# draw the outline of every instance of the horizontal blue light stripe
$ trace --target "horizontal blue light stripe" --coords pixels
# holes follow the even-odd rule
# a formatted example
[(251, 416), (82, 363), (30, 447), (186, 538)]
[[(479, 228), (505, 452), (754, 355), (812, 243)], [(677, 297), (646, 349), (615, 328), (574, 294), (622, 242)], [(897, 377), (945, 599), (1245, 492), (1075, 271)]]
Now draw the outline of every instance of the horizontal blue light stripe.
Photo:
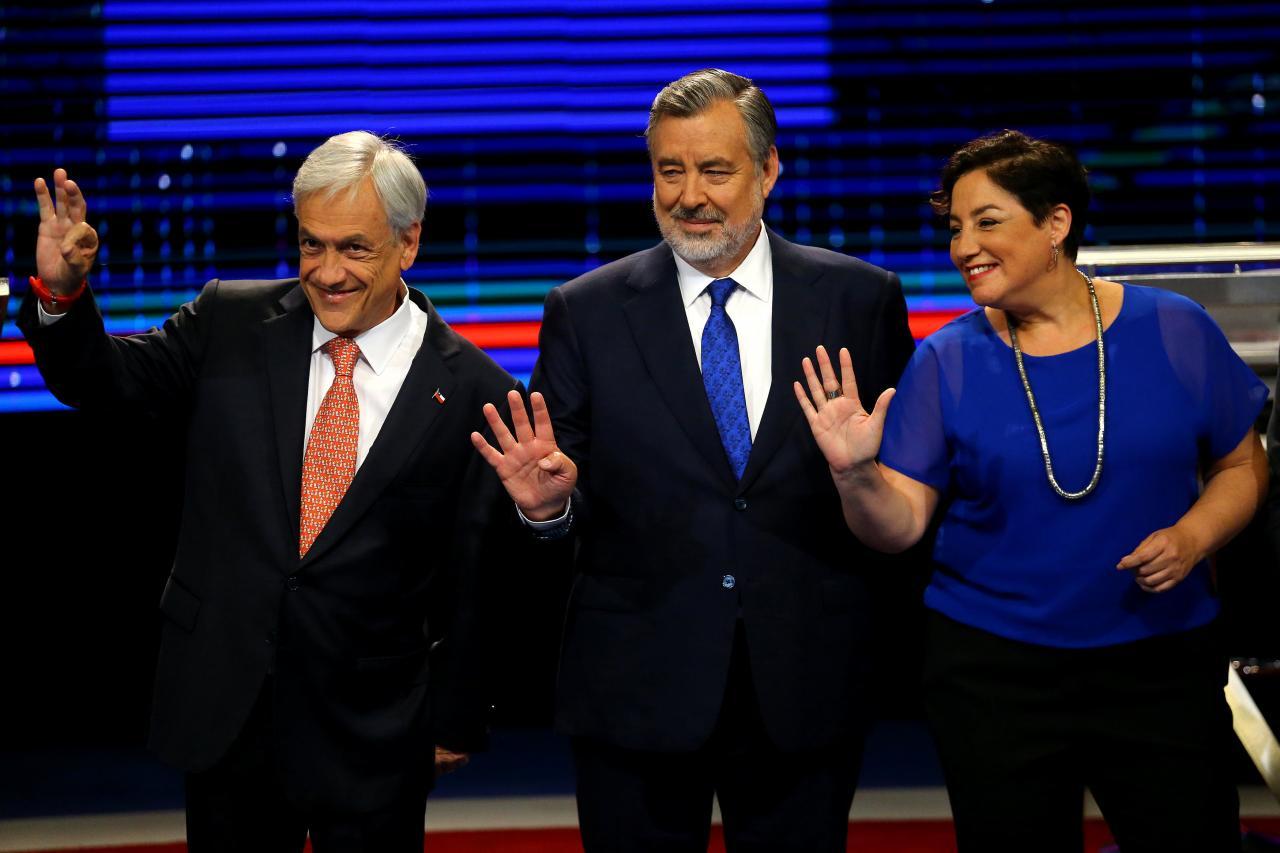
[(529, 374), (532, 370), (537, 359), (539, 352), (537, 348), (507, 348), (503, 349), (491, 348), (485, 351), (501, 366), (511, 374)]
[(43, 377), (35, 366), (29, 365), (19, 366), (0, 366), (0, 393), (8, 393), (13, 390), (20, 389), (26, 391), (40, 390), (46, 388)]
[(58, 401), (47, 391), (12, 391), (0, 392), (0, 413), (10, 413), (61, 410), (70, 409)]
[[(672, 22), (665, 18), (625, 16), (573, 19), (565, 17), (512, 16), (447, 20), (417, 18), (388, 21), (356, 15), (330, 20), (307, 19), (249, 24), (242, 21), (231, 23), (117, 24), (104, 27), (104, 42), (109, 49), (182, 43), (195, 45), (288, 44), (328, 42), (372, 44), (419, 41), (433, 50), (443, 42), (467, 39), (488, 41), (509, 39), (556, 38), (563, 47), (583, 39), (616, 38), (620, 33), (629, 38), (672, 36)], [(822, 33), (829, 29), (831, 21), (826, 14), (777, 14), (683, 15), (677, 29), (681, 39), (697, 35), (713, 35), (719, 40), (750, 34)], [(860, 38), (849, 47), (854, 51), (883, 53), (892, 48), (892, 41), (886, 38)]]
[[(351, 68), (276, 68), (267, 73), (234, 69), (196, 70), (183, 69), (170, 72), (130, 71), (115, 70), (107, 75), (104, 88), (108, 94), (186, 92), (264, 91), (348, 88), (355, 81)], [(655, 62), (633, 62), (580, 69), (561, 63), (520, 67), (518, 81), (527, 86), (572, 86), (587, 81), (596, 86), (643, 85), (657, 89), (691, 70), (690, 63), (663, 59)], [(358, 77), (361, 87), (372, 91), (384, 88), (511, 86), (514, 71), (504, 66), (484, 67), (429, 66), (419, 63), (401, 67), (381, 68)], [(832, 71), (827, 61), (728, 58), (725, 62), (746, 76), (772, 83), (826, 79)], [(705, 57), (707, 64), (724, 57), (718, 46)]]
[[(511, 66), (526, 62), (557, 62), (575, 66), (567, 75), (593, 79), (592, 68), (579, 66), (595, 62), (604, 65), (633, 60), (684, 60), (706, 64), (709, 56), (806, 57), (827, 55), (832, 51), (829, 39), (823, 37), (725, 38), (716, 39), (712, 50), (705, 39), (679, 39), (576, 43), (561, 41), (519, 41), (448, 44), (381, 45), (361, 53), (361, 67), (372, 69), (396, 65), (420, 65), (428, 57), (432, 63), (480, 64), (491, 63), (504, 66), (509, 76), (517, 72)], [(263, 69), (312, 65), (332, 66), (334, 47), (322, 45), (257, 45), (234, 47), (132, 49), (107, 51), (103, 64), (109, 72), (134, 69), (259, 66)]]
[[(314, 90), (301, 93), (275, 91), (246, 94), (177, 94), (109, 97), (106, 114), (112, 119), (199, 117), (331, 113), (335, 104), (347, 102), (361, 113), (433, 112), (459, 110), (467, 114), (488, 110), (506, 110), (518, 112), (540, 109), (564, 110), (631, 109), (639, 116), (646, 115), (655, 92), (647, 89), (536, 89), (422, 91), (418, 89), (369, 91), (358, 89)], [(782, 86), (769, 88), (770, 101), (777, 107), (792, 104), (826, 103), (834, 100), (834, 91), (827, 85)]]
[[(866, 77), (955, 75), (967, 77), (984, 76), (997, 77), (1017, 72), (1042, 74), (1065, 71), (1073, 72), (1084, 76), (1119, 70), (1189, 70), (1193, 67), (1190, 55), (1186, 52), (1174, 53), (1128, 54), (1109, 53), (1093, 54), (1075, 54), (1067, 56), (1040, 55), (1021, 57), (1002, 55), (988, 57), (946, 58), (902, 58), (861, 61), (833, 61), (833, 72), (839, 76)], [(1273, 60), (1274, 53), (1263, 50), (1204, 50), (1199, 54), (1203, 62), (1202, 69), (1250, 68)]]
[(437, 306), (437, 309), (447, 323), (487, 323), (540, 321), (542, 314), (542, 300), (530, 304), (518, 305), (443, 306)]
[(1255, 184), (1265, 184), (1272, 192), (1275, 186), (1280, 183), (1280, 168), (1260, 166), (1256, 168), (1200, 169), (1167, 169), (1159, 171), (1142, 171), (1133, 175), (1132, 179), (1137, 186), (1146, 187), (1193, 187), (1200, 183), (1217, 186)]
[[(463, 134), (565, 132), (571, 130), (578, 133), (642, 132), (646, 115), (637, 111), (571, 113), (555, 111), (534, 111), (526, 113), (461, 113), (374, 115), (359, 113), (262, 118), (240, 117), (111, 121), (107, 123), (108, 139), (118, 142), (267, 138), (271, 139), (320, 138), (349, 130), (354, 126), (398, 134)], [(793, 129), (807, 127), (821, 128), (835, 122), (834, 110), (824, 107), (781, 107), (776, 110), (779, 122)], [(521, 140), (512, 140), (513, 151), (519, 149)]]
[[(1280, 38), (1280, 28), (1259, 25), (1253, 28), (1216, 28), (1204, 27), (1193, 30), (1146, 30), (1102, 32), (1090, 33), (1087, 38), (1089, 57), (1104, 52), (1107, 47), (1183, 47), (1201, 50), (1234, 42), (1256, 42)], [(971, 54), (976, 50), (1015, 51), (1021, 53), (1050, 49), (1075, 52), (1082, 47), (1081, 35), (1076, 31), (1044, 32), (984, 32), (976, 43), (973, 34), (955, 35), (944, 33), (905, 37), (901, 41), (898, 49), (908, 53), (918, 53), (962, 51)]]
[[(687, 0), (610, 0), (607, 6), (596, 0), (560, 0), (556, 2), (532, 2), (528, 0), (453, 0), (445, 4), (437, 0), (366, 0), (362, 2), (343, 0), (222, 0), (218, 2), (200, 2), (194, 0), (178, 3), (167, 0), (107, 0), (103, 5), (103, 19), (109, 21), (144, 20), (292, 19), (331, 16), (343, 17), (396, 18), (411, 16), (430, 16), (434, 17), (506, 14), (563, 14), (576, 18), (609, 13), (634, 12), (690, 11)], [(768, 9), (772, 10), (823, 9), (828, 6), (827, 0), (733, 0), (733, 9)]]

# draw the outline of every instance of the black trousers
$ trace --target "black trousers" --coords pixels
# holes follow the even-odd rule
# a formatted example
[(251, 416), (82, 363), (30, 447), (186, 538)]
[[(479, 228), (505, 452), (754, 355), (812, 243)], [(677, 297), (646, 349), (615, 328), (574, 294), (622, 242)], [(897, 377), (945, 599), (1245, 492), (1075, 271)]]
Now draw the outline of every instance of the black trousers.
[(271, 682), (268, 678), (249, 720), (226, 756), (211, 769), (186, 776), (186, 817), (189, 853), (301, 853), (309, 833), (314, 853), (422, 853), (424, 842), (424, 816), (431, 769), (426, 767), (422, 784), (388, 808), (372, 813), (345, 813), (339, 809), (301, 809), (287, 794), (271, 733)]
[(709, 839), (713, 794), (719, 797), (727, 851), (734, 853), (811, 853), (845, 851), (850, 807), (862, 758), (863, 739), (810, 753), (780, 753), (765, 731), (751, 678), (745, 641), (739, 624), (724, 702), (717, 725), (708, 743), (697, 752), (668, 754), (634, 751), (583, 738), (573, 740), (579, 820), (585, 853), (705, 853)]
[(1233, 742), (1230, 713), (1223, 692), (1228, 664), (1213, 627), (1096, 649), (1058, 649), (1011, 641), (934, 614), (930, 616), (924, 700), (943, 766), (961, 853), (1081, 852), (1083, 790), (1088, 786), (1123, 853), (1239, 853), (1238, 796), (1231, 773)]

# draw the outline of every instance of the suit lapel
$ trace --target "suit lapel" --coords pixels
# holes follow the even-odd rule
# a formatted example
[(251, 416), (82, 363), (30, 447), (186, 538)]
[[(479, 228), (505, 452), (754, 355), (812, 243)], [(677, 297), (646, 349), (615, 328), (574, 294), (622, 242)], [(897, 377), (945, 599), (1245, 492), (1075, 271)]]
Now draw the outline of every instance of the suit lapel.
[(264, 322), (260, 328), (278, 461), (287, 525), (296, 546), (300, 511), (301, 467), (314, 316), (300, 286), (285, 294), (279, 304), (280, 313)]
[(425, 439), (447, 403), (441, 404), (434, 395), (437, 390), (446, 402), (452, 397), (458, 379), (446, 364), (459, 350), (457, 335), (447, 326), (426, 297), (411, 288), (409, 297), (428, 315), (426, 334), (382, 427), (346, 493), (302, 562), (304, 566), (338, 542), (353, 524), (360, 519), (392, 482)]
[(706, 394), (693, 345), (688, 332), (688, 321), (679, 290), (677, 270), (670, 249), (664, 243), (647, 251), (637, 263), (626, 283), (634, 294), (622, 305), (637, 347), (659, 392), (675, 419), (694, 444), (700, 455), (714, 467), (718, 475), (732, 481), (734, 477), (720, 439)]
[(801, 378), (801, 360), (806, 356), (812, 357), (816, 346), (820, 343), (827, 320), (825, 303), (816, 283), (823, 269), (795, 245), (769, 231), (773, 273), (771, 384), (763, 415), (739, 489), (744, 491), (755, 481), (785, 441), (801, 413), (792, 388), (792, 381)]

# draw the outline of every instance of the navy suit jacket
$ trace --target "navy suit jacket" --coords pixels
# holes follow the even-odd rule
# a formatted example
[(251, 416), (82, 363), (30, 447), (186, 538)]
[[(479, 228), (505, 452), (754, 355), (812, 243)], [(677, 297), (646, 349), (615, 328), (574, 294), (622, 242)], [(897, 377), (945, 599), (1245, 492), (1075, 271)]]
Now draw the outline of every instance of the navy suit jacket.
[(481, 682), (485, 591), (501, 556), (491, 549), (519, 537), (495, 530), (505, 522), (519, 525), (496, 477), (470, 445), (469, 433), (484, 428), (481, 405), (500, 401), (517, 382), (444, 323), (425, 297), (411, 289), (410, 296), (428, 315), (427, 334), (376, 440), (342, 501), (304, 559), (297, 552), (304, 423), (314, 316), (296, 280), (270, 282), (211, 282), (158, 330), (125, 338), (106, 335), (91, 293), (85, 296), (57, 323), (41, 328), (33, 298), (23, 304), (20, 321), (49, 387), (62, 402), (92, 410), (136, 409), (177, 413), (187, 424), (182, 522), (174, 563), (160, 605), (164, 616), (149, 743), (165, 760), (191, 772), (207, 768), (223, 756), (245, 723), (265, 682), (273, 691), (272, 729), (287, 789), (304, 806), (371, 810), (430, 784), (435, 742), (465, 751), (483, 747), (487, 706)]
[(791, 244), (770, 232), (774, 282), (771, 388), (743, 479), (735, 479), (720, 441), (692, 345), (671, 250), (664, 244), (609, 264), (551, 291), (547, 300), (532, 388), (546, 394), (559, 445), (580, 467), (574, 506), (578, 552), (559, 674), (557, 722), (562, 731), (634, 749), (678, 752), (698, 748), (712, 732), (724, 694), (736, 624), (741, 618), (763, 720), (773, 741), (785, 751), (812, 749), (862, 734), (872, 660), (868, 575), (892, 570), (891, 561), (863, 547), (847, 529), (829, 470), (793, 395), (792, 381), (801, 377), (801, 359), (822, 343), (833, 354), (849, 347), (864, 404), (869, 410), (882, 390), (895, 384), (914, 348), (897, 276), (843, 254)]

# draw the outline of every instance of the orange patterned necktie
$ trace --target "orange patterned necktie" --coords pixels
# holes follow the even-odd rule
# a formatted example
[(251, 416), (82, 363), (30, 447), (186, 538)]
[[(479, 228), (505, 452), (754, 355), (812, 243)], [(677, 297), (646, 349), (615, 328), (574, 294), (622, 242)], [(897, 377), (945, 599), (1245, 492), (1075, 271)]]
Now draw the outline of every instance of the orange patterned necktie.
[(335, 368), (335, 377), (316, 414), (305, 451), (302, 472), (299, 557), (305, 556), (341, 500), (354, 477), (359, 433), (359, 406), (352, 379), (354, 365), (360, 355), (359, 346), (350, 338), (334, 337), (321, 348), (331, 359)]

